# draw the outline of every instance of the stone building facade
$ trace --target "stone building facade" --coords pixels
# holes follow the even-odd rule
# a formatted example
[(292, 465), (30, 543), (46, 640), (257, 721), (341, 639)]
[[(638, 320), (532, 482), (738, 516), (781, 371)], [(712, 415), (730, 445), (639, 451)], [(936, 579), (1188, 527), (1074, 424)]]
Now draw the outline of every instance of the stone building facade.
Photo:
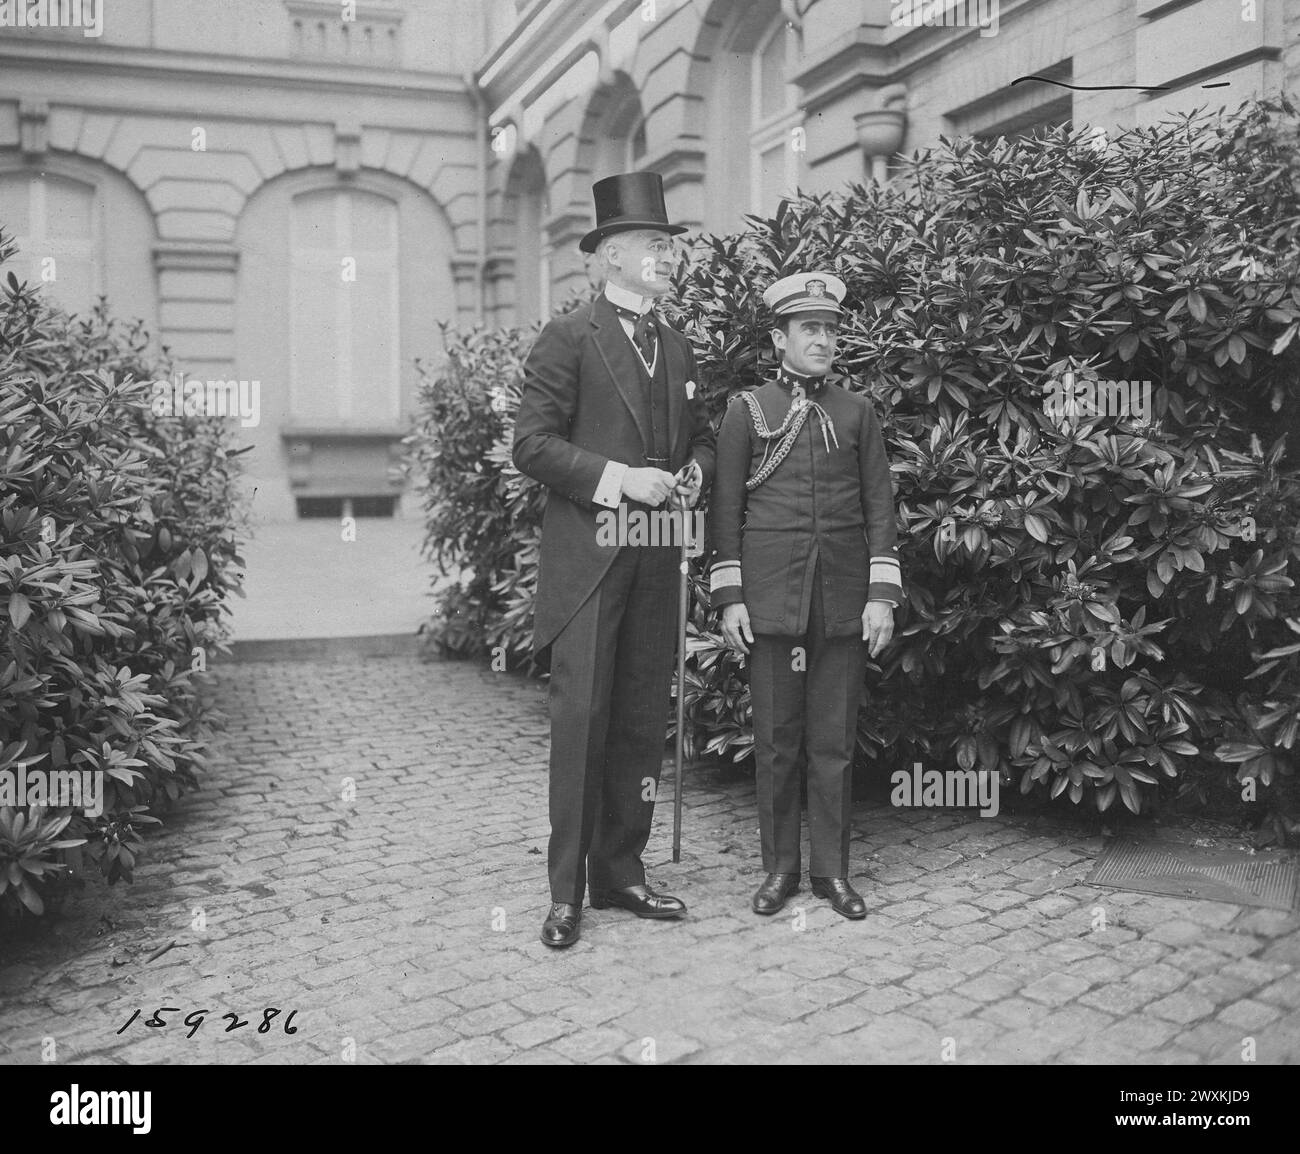
[[(890, 177), (890, 159), (954, 134), (1015, 134), (1065, 122), (1115, 131), (1194, 107), (1300, 88), (1300, 6), (1277, 0), (469, 0), (0, 0), (0, 225), (22, 245), (11, 265), (78, 311), (105, 292), (115, 314), (142, 317), (193, 378), (260, 381), (260, 423), (241, 432), (256, 447), (248, 458), (258, 517), (403, 511), (389, 470), (415, 399), (415, 359), (437, 359), (441, 322), (505, 324), (535, 319), (591, 280), (576, 242), (592, 225), (590, 183), (608, 173), (646, 167), (663, 173), (671, 215), (694, 230), (732, 231), (747, 212), (770, 213), (784, 192)], [(64, 19), (76, 4), (86, 16), (102, 2), (102, 35)], [(58, 14), (40, 26), (15, 26), (19, 4)]]
[[(477, 318), (476, 277), (485, 132), (470, 73), (484, 52), (478, 0), (364, 0), (346, 23), (337, 0), (105, 0), (102, 37), (87, 37), (83, 29), (0, 27), (0, 225), (21, 241), (17, 272), (40, 280), (54, 257), (51, 291), (70, 308), (83, 310), (103, 291), (116, 315), (144, 318), (192, 379), (260, 382), (260, 421), (239, 434), (255, 446), (246, 459), (257, 517), (287, 520), (301, 512), (338, 513), (345, 499), (357, 514), (388, 511), (398, 490), (389, 475), (416, 391), (415, 359), (439, 356), (439, 321), (469, 322)], [(449, 28), (469, 29), (469, 38), (447, 36)]]

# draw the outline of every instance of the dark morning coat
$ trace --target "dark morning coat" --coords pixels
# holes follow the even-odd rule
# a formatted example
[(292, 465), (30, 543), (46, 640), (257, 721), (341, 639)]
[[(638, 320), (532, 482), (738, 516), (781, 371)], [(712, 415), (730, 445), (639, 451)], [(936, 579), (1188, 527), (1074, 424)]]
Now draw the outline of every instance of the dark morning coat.
[[(513, 459), (517, 468), (550, 488), (543, 521), (538, 589), (535, 605), (534, 650), (539, 653), (551, 644), (600, 582), (619, 550), (597, 542), (597, 515), (601, 508), (591, 500), (610, 460), (643, 468), (653, 438), (638, 357), (612, 305), (603, 293), (593, 302), (552, 320), (543, 329), (524, 363), (524, 388), (515, 424)], [(677, 472), (693, 456), (703, 471), (705, 486), (711, 482), (714, 468), (714, 437), (700, 391), (688, 399), (686, 384), (697, 380), (694, 353), (686, 338), (662, 322), (658, 325), (669, 388), (670, 472)]]
[[(902, 588), (898, 582), (896, 514), (888, 460), (875, 408), (867, 398), (828, 381), (809, 396), (830, 414), (838, 441), (827, 450), (817, 415), (809, 414), (790, 454), (769, 478), (750, 493), (744, 485), (763, 459), (765, 442), (756, 434), (748, 406), (733, 395), (724, 417), (717, 442), (717, 470), (710, 502), (710, 536), (714, 546), (712, 607), (744, 602), (753, 632), (797, 637), (806, 631), (816, 562), (820, 559), (827, 636), (860, 635), (862, 615), (868, 598), (902, 603)], [(754, 390), (770, 430), (780, 427), (792, 404), (791, 387), (778, 378)]]

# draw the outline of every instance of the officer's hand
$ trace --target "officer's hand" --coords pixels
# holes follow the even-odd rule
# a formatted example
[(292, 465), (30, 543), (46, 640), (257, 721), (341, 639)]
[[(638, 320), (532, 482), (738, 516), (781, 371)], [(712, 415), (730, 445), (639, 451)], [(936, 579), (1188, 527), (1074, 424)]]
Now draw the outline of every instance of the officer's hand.
[(751, 631), (749, 615), (746, 606), (742, 603), (734, 603), (723, 607), (721, 614), (721, 627), (724, 639), (730, 648), (747, 655), (750, 651), (745, 642), (753, 643), (754, 639)]
[(703, 478), (702, 470), (697, 461), (691, 460), (676, 474), (674, 492), (670, 503), (673, 508), (684, 509), (694, 508), (700, 497)]
[(674, 475), (661, 469), (647, 467), (647, 468), (627, 468), (622, 481), (622, 494), (632, 500), (656, 507), (662, 505), (677, 484)]
[(869, 654), (872, 659), (876, 658), (888, 644), (892, 637), (894, 628), (893, 607), (888, 601), (869, 601), (862, 614), (863, 640), (869, 643)]

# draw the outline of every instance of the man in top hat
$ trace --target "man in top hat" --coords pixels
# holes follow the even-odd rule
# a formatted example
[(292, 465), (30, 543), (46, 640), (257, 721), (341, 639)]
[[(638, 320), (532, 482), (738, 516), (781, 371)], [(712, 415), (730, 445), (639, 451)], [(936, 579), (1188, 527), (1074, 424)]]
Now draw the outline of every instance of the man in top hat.
[(646, 918), (675, 918), (686, 913), (682, 901), (647, 888), (641, 856), (648, 838), (665, 744), (676, 626), (679, 548), (667, 536), (655, 534), (654, 545), (610, 544), (608, 533), (598, 534), (600, 512), (614, 510), (620, 524), (671, 506), (692, 508), (713, 472), (714, 438), (702, 398), (696, 396), (694, 354), (687, 340), (654, 313), (653, 302), (671, 289), (675, 235), (686, 230), (668, 222), (660, 175), (641, 171), (609, 177), (593, 185), (597, 226), (579, 243), (582, 251), (595, 255), (606, 282), (596, 301), (548, 322), (528, 355), (512, 453), (517, 468), (549, 487), (542, 534), (533, 649), (550, 657), (550, 836), (548, 864), (552, 904), (540, 935), (546, 945), (563, 948), (578, 940), (585, 886), (594, 908), (619, 907)]
[(894, 609), (903, 599), (890, 471), (877, 415), (868, 399), (826, 379), (834, 359), (845, 284), (833, 274), (819, 272), (783, 277), (762, 296), (773, 315), (772, 340), (782, 364), (771, 382), (732, 397), (719, 431), (710, 528), (716, 551), (710, 570), (711, 595), (728, 645), (749, 656), (762, 858), (767, 876), (751, 902), (757, 914), (775, 914), (800, 886), (800, 767), (807, 764), (811, 888), (815, 896), (829, 898), (835, 912), (852, 919), (865, 918), (865, 903), (848, 882), (851, 769), (867, 655), (877, 656), (892, 638)]

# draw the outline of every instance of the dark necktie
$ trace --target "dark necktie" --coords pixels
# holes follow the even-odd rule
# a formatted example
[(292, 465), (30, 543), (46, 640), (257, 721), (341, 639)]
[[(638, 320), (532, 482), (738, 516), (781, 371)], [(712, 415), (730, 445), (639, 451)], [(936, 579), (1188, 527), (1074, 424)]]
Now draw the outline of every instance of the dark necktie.
[(648, 309), (643, 315), (623, 306), (615, 304), (614, 307), (619, 316), (633, 323), (632, 339), (647, 366), (653, 364), (657, 339), (657, 331), (655, 327), (655, 315), (653, 309)]
[(637, 319), (634, 328), (633, 338), (646, 364), (650, 365), (654, 361), (657, 337), (657, 331), (654, 324), (655, 318), (653, 310), (648, 310)]

